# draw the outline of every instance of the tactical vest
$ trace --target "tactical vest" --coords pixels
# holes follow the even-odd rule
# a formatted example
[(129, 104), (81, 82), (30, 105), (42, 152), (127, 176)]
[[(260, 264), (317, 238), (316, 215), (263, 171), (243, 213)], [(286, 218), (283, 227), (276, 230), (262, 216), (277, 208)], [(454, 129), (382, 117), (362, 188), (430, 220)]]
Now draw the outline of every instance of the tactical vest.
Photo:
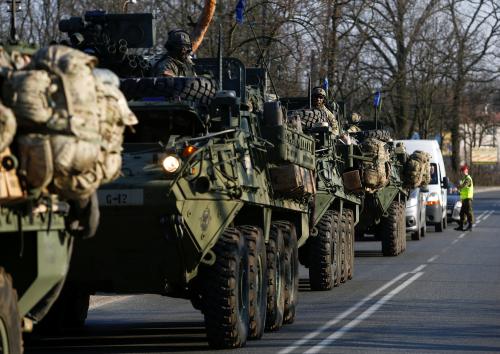
[(464, 187), (460, 189), (460, 198), (461, 200), (468, 199), (472, 199), (473, 197), (473, 181), (471, 177), (472, 176), (467, 175), (462, 179), (461, 184), (463, 184), (468, 178), (470, 181), (470, 187)]

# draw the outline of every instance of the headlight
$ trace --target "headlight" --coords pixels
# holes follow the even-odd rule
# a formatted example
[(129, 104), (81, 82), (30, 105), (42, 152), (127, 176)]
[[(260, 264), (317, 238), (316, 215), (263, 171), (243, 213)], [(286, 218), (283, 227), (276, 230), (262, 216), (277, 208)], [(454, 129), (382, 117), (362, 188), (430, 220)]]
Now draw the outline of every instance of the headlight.
[(172, 155), (168, 155), (162, 162), (162, 165), (164, 169), (167, 173), (173, 173), (177, 172), (180, 166), (180, 161), (178, 157)]
[(409, 198), (406, 203), (406, 207), (409, 208), (414, 207), (418, 205), (418, 199), (416, 198)]
[(427, 199), (427, 201), (426, 205), (429, 206), (436, 205), (440, 205), (439, 194), (435, 192), (431, 192), (433, 193), (430, 193)]

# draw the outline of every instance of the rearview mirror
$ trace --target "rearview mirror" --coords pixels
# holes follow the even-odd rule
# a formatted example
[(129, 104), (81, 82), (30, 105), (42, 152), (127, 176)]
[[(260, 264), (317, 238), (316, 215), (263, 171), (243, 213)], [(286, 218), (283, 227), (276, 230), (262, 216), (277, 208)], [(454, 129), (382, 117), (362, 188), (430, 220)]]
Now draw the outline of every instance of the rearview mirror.
[(442, 188), (448, 189), (449, 184), (449, 180), (448, 177), (444, 176), (446, 177), (443, 177), (442, 182)]

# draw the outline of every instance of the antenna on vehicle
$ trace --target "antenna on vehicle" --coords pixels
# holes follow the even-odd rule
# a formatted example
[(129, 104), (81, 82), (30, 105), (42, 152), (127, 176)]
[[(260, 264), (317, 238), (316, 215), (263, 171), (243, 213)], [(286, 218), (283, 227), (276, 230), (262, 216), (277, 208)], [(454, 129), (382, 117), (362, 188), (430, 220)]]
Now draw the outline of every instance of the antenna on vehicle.
[(21, 0), (11, 0), (7, 2), (10, 3), (10, 7), (9, 12), (11, 14), (10, 23), (10, 39), (11, 44), (16, 44), (19, 40), (19, 38), (16, 31), (16, 13), (20, 11), (21, 9)]
[(312, 80), (311, 73), (309, 73), (308, 78), (308, 93), (309, 105), (309, 109), (312, 109)]
[(264, 67), (269, 76), (272, 87), (274, 92), (276, 96), (276, 98), (279, 98), (273, 79), (266, 61), (265, 58), (264, 53), (257, 38), (254, 28), (253, 23), (254, 22), (248, 21), (250, 29), (251, 29), (253, 36), (254, 39), (256, 43), (261, 56)]
[(222, 30), (222, 26), (223, 25), (219, 24), (218, 45), (218, 58), (219, 74), (218, 76), (219, 90), (223, 90), (223, 41)]

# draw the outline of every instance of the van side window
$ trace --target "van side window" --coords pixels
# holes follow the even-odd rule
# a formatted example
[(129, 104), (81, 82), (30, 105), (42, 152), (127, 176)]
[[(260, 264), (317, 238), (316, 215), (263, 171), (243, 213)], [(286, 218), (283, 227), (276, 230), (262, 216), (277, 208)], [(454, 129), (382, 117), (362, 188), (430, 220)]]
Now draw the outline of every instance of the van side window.
[(439, 184), (439, 182), (437, 164), (431, 162), (430, 167), (431, 180), (430, 184)]

